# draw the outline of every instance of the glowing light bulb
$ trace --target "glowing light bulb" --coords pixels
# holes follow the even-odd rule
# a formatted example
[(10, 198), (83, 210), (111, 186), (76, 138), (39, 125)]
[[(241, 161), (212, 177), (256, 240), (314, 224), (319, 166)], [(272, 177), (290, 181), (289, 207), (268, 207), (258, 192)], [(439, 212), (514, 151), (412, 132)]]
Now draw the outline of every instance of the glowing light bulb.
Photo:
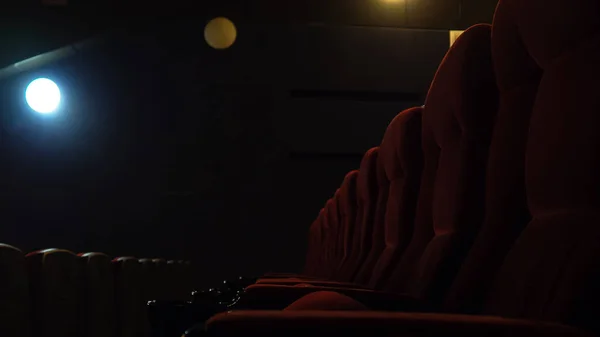
[(48, 114), (57, 110), (61, 100), (61, 95), (60, 90), (56, 83), (49, 79), (45, 78), (39, 78), (34, 80), (27, 86), (25, 94), (26, 101), (30, 108), (35, 111), (42, 114)]

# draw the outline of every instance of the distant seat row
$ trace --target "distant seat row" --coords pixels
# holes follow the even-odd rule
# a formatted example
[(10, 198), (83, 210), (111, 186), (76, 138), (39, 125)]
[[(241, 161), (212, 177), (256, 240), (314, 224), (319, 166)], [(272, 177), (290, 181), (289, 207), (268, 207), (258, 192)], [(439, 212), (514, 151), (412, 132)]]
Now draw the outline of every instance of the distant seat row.
[(0, 244), (0, 333), (4, 336), (18, 337), (45, 336), (84, 337), (118, 337), (149, 336), (151, 328), (146, 303), (151, 300), (172, 301), (187, 301), (192, 291), (193, 279), (190, 261), (166, 261), (162, 259), (137, 259), (133, 257), (119, 257), (111, 260), (106, 254), (93, 252), (77, 254), (61, 249), (49, 249), (32, 252), (25, 255), (18, 249), (10, 245)]

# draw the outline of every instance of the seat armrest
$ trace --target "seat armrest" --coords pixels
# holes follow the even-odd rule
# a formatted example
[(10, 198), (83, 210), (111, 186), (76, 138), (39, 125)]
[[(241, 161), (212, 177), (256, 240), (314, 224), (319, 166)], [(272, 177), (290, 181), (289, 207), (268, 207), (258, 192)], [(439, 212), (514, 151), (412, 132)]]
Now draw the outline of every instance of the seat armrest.
[(371, 309), (379, 310), (400, 311), (429, 311), (429, 308), (419, 300), (406, 295), (362, 289), (309, 286), (305, 287), (297, 286), (288, 286), (256, 284), (246, 288), (235, 308), (236, 309), (269, 310), (281, 310), (302, 297), (315, 292), (324, 291), (341, 293), (354, 299), (360, 302)]
[(370, 289), (366, 286), (350, 282), (343, 282), (323, 280), (317, 280), (298, 278), (268, 278), (266, 279), (261, 279), (257, 280), (256, 284), (260, 284), (291, 285), (289, 286), (298, 285), (305, 285), (329, 287), (349, 288), (366, 289)]
[(345, 311), (233, 311), (212, 317), (206, 324), (206, 330), (213, 336), (281, 336), (293, 332), (293, 336), (315, 336), (359, 335), (372, 337), (381, 336), (457, 336), (471, 337), (490, 336), (541, 337), (589, 337), (594, 336), (585, 331), (562, 324), (488, 316), (416, 313), (399, 313), (364, 311), (349, 312)]
[(306, 275), (295, 273), (283, 273), (271, 272), (263, 275), (258, 278), (260, 279), (281, 278), (293, 278), (312, 279), (317, 280), (321, 278), (314, 276)]

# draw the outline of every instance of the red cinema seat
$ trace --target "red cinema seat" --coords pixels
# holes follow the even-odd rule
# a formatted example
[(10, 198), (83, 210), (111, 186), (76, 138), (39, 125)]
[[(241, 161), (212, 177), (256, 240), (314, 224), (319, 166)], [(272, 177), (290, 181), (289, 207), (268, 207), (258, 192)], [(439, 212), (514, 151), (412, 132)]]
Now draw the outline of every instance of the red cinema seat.
[(81, 314), (81, 282), (79, 265), (75, 254), (69, 251), (60, 249), (45, 249), (27, 254), (26, 259), (30, 282), (31, 312), (33, 319), (32, 328), (34, 336), (54, 336), (77, 337), (80, 332), (82, 315)]
[[(278, 284), (295, 284), (302, 283), (311, 285), (358, 288), (368, 288), (388, 276), (391, 263), (397, 262), (397, 258), (403, 251), (411, 237), (422, 168), (422, 156), (420, 143), (421, 129), (420, 107), (399, 114), (390, 124), (384, 136), (378, 156), (374, 158), (367, 160), (372, 155), (367, 153), (360, 168), (371, 176), (371, 185), (378, 184), (379, 193), (372, 204), (370, 214), (370, 222), (363, 225), (368, 232), (364, 237), (365, 243), (369, 248), (364, 250), (360, 263), (356, 263), (354, 270), (350, 270), (337, 281), (321, 282), (308, 282), (296, 279), (292, 279)], [(257, 282), (262, 285), (268, 282)], [(367, 164), (373, 166), (368, 169)], [(360, 243), (355, 246), (359, 247)]]
[[(374, 212), (371, 231), (372, 235), (370, 249), (366, 256), (365, 260), (362, 265), (358, 270), (354, 278), (354, 283), (363, 285), (367, 285), (372, 277), (372, 271), (380, 256), (385, 247), (385, 217), (389, 194), (389, 183), (381, 158), (383, 155), (380, 147), (380, 152), (378, 156), (377, 165), (375, 171), (378, 192)], [(390, 124), (387, 129), (386, 133), (392, 132), (400, 122), (406, 118), (407, 113), (401, 112)], [(418, 141), (415, 146), (420, 148), (420, 141)], [(403, 113), (404, 117), (400, 117)]]
[(143, 297), (145, 301), (159, 300), (160, 296), (159, 295), (161, 284), (158, 278), (156, 265), (153, 261), (153, 259), (148, 258), (139, 259), (140, 267), (140, 272), (142, 276), (143, 282)]
[(368, 285), (370, 289), (377, 289), (383, 285), (404, 252), (412, 238), (423, 169), (422, 130), (422, 114), (423, 108), (413, 108), (415, 114), (420, 116), (405, 120), (397, 126), (391, 127), (385, 133), (381, 146), (380, 162), (389, 185), (385, 216), (383, 223), (383, 239), (384, 247), (371, 269)]
[(320, 267), (320, 271), (319, 275), (322, 279), (326, 279), (330, 275), (334, 258), (333, 253), (333, 237), (332, 239), (333, 226), (331, 212), (333, 212), (335, 203), (333, 199), (329, 199), (326, 203), (324, 209), (323, 219), (321, 225), (321, 229), (322, 243), (320, 248), (319, 246), (319, 251), (322, 256), (322, 261)]
[(165, 272), (166, 270), (165, 280), (165, 301), (181, 301), (182, 294), (180, 292), (182, 289), (182, 287), (178, 285), (178, 281), (181, 280), (180, 271), (179, 266), (175, 260), (167, 260), (166, 265)]
[(327, 214), (328, 218), (328, 223), (329, 225), (327, 234), (328, 240), (328, 244), (326, 248), (329, 259), (328, 267), (326, 273), (327, 278), (333, 277), (341, 260), (343, 253), (342, 243), (341, 224), (339, 212), (339, 197), (340, 189), (337, 189), (332, 197)]
[[(330, 238), (333, 240), (336, 253), (335, 263), (327, 268), (331, 268), (327, 273), (329, 279), (336, 280), (340, 280), (340, 271), (348, 260), (351, 253), (356, 222), (357, 202), (357, 187), (356, 189), (358, 172), (355, 170), (350, 172), (346, 175), (340, 188), (336, 194), (337, 223), (334, 221), (336, 229)], [(260, 280), (256, 283), (287, 283), (292, 284), (304, 282), (318, 282), (320, 281), (303, 280), (299, 278), (291, 279), (274, 279)], [(330, 248), (325, 245), (325, 249)]]
[(339, 237), (342, 253), (340, 261), (333, 275), (333, 279), (337, 280), (341, 278), (340, 273), (346, 263), (350, 263), (349, 258), (354, 247), (352, 246), (355, 233), (357, 203), (357, 192), (356, 185), (358, 173), (358, 170), (353, 170), (346, 175), (340, 189), (338, 203), (340, 219), (339, 228), (340, 228)]
[[(398, 115), (390, 124), (386, 132), (377, 158), (362, 162), (366, 166), (368, 162), (373, 167), (367, 171), (367, 167), (361, 167), (361, 172), (371, 172), (371, 184), (376, 185), (377, 196), (372, 203), (368, 221), (362, 226), (368, 231), (364, 238), (368, 249), (364, 249), (363, 255), (349, 282), (304, 282), (313, 285), (361, 288), (373, 287), (382, 280), (386, 279), (393, 263), (397, 262), (398, 257), (403, 251), (411, 237), (422, 168), (420, 108), (414, 108)], [(299, 283), (303, 280), (289, 280), (287, 284)]]
[[(468, 252), (483, 222), (486, 166), (495, 118), (498, 108), (498, 94), (491, 60), (490, 25), (478, 25), (466, 31), (455, 43), (442, 62), (431, 85), (423, 111), (422, 140), (424, 163), (413, 235), (388, 280), (381, 282), (383, 293), (374, 294), (371, 290), (339, 289), (339, 291), (381, 308), (394, 308), (398, 305), (390, 294), (399, 294), (409, 302), (426, 303), (428, 307), (439, 307)], [(305, 294), (320, 290), (316, 287), (297, 289), (269, 289), (252, 286), (247, 289), (247, 295), (254, 292), (248, 299), (270, 303), (274, 301), (266, 298), (271, 296), (292, 301)]]
[(131, 257), (119, 257), (112, 260), (114, 276), (115, 302), (116, 308), (116, 324), (117, 336), (124, 337), (135, 337), (147, 335), (150, 330), (143, 285), (142, 274), (142, 267), (138, 259)]
[(81, 322), (82, 328), (82, 336), (89, 337), (94, 337), (115, 336), (115, 323), (116, 309), (114, 299), (114, 275), (112, 270), (110, 257), (103, 253), (91, 252), (78, 254), (81, 272), (82, 288), (82, 310), (83, 318)]
[[(385, 175), (379, 180), (390, 184), (383, 189), (389, 194), (385, 197), (380, 198), (386, 201), (386, 205), (380, 209), (383, 217), (379, 231), (371, 223), (367, 226), (369, 233), (365, 237), (368, 241), (379, 239), (371, 244), (354, 272), (357, 276), (346, 279), (355, 283), (309, 283), (313, 285), (365, 288), (361, 281), (365, 278), (364, 274), (369, 274), (369, 279), (366, 285), (371, 288), (376, 288), (385, 282), (407, 246), (412, 237), (416, 204), (420, 184), (423, 158), (420, 144), (421, 130), (421, 119), (414, 117), (410, 114), (420, 114), (420, 108), (414, 108), (415, 112), (401, 114), (390, 125), (384, 136), (381, 146), (381, 154), (378, 158), (381, 167), (380, 174)], [(372, 179), (376, 180), (375, 173)]]
[(340, 279), (345, 280), (353, 281), (360, 268), (364, 263), (371, 248), (373, 232), (373, 226), (378, 193), (377, 186), (377, 177), (376, 173), (377, 167), (379, 148), (377, 147), (367, 151), (363, 157), (358, 174), (357, 181), (357, 202), (356, 219), (357, 223), (353, 240), (353, 249), (349, 258), (350, 263), (346, 264), (341, 271)]
[[(161, 258), (153, 258), (152, 261), (154, 265), (154, 273), (156, 288), (156, 296), (155, 300), (164, 301), (169, 301), (169, 287), (168, 283), (169, 273), (166, 260)], [(142, 270), (141, 268), (140, 272), (141, 274)]]
[[(365, 334), (371, 336), (407, 335), (476, 336), (488, 335), (517, 336), (595, 336), (600, 332), (597, 322), (597, 304), (600, 299), (600, 251), (597, 246), (600, 235), (600, 188), (598, 150), (600, 139), (597, 128), (600, 123), (600, 98), (597, 94), (600, 74), (600, 2), (590, 0), (566, 1), (562, 0), (501, 0), (495, 14), (493, 30), (493, 46), (496, 71), (511, 73), (515, 77), (509, 81), (505, 78), (501, 90), (509, 83), (515, 84), (514, 90), (519, 91), (519, 83), (529, 91), (531, 84), (520, 72), (535, 80), (539, 68), (541, 76), (532, 108), (525, 158), (525, 190), (532, 219), (520, 234), (504, 259), (489, 288), (480, 316), (470, 315), (359, 312), (240, 312), (224, 315), (209, 322), (209, 331), (214, 335), (237, 336), (243, 328), (245, 334), (271, 335), (291, 331), (296, 335), (339, 333)], [(513, 104), (526, 103), (530, 100), (525, 95), (519, 98), (515, 93)]]
[[(388, 202), (392, 203), (403, 198), (410, 198), (417, 199), (419, 180), (422, 162), (421, 147), (421, 107), (403, 111), (391, 122), (386, 131), (379, 153), (377, 161), (377, 177), (379, 193), (374, 216), (372, 246), (364, 264), (360, 268), (359, 273), (364, 272), (366, 262), (372, 268), (377, 261), (374, 255), (383, 251), (386, 242), (385, 233), (386, 210)], [(285, 286), (276, 285), (256, 284), (247, 288), (243, 304), (253, 308), (262, 308), (266, 305), (276, 305), (282, 308), (304, 294), (319, 290), (320, 286), (305, 287), (294, 286), (289, 292)], [(401, 177), (416, 178), (415, 183), (403, 182), (399, 176), (395, 193), (399, 193), (399, 196), (388, 197), (390, 190), (388, 176), (386, 175), (382, 157), (387, 155), (394, 158), (398, 156), (403, 158), (396, 167), (403, 165), (406, 173)], [(408, 224), (397, 223), (397, 227), (411, 226), (414, 219), (409, 215), (415, 212), (407, 210), (408, 214), (397, 220), (407, 220)], [(360, 288), (361, 286), (354, 284), (330, 284), (326, 287), (333, 287)], [(400, 146), (399, 151), (395, 150), (394, 144)], [(379, 275), (372, 274), (371, 278), (375, 278)], [(285, 297), (280, 291), (285, 291)], [(356, 283), (359, 276), (357, 274)]]
[(436, 304), (443, 298), (473, 242), (483, 221), (486, 167), (494, 123), (498, 107), (498, 94), (491, 60), (490, 39), (490, 25), (477, 25), (464, 32), (449, 51), (439, 66), (428, 93), (423, 112), (423, 133), (422, 137), (424, 160), (424, 166), (413, 236), (400, 260), (383, 289), (391, 292), (408, 293), (428, 303)]
[(600, 234), (600, 162), (598, 158), (600, 143), (598, 128), (600, 124), (600, 99), (598, 95), (600, 72), (600, 5), (599, 1), (529, 0), (525, 1), (505, 0), (498, 5), (494, 24), (496, 55), (511, 57), (499, 49), (509, 44), (518, 55), (529, 55), (528, 65), (536, 65), (542, 73), (532, 110), (526, 152), (525, 173), (526, 193), (532, 219), (517, 240), (497, 274), (484, 308), (486, 314), (559, 322), (588, 329), (596, 334), (600, 333), (596, 312), (600, 297), (600, 251), (598, 245)]
[[(494, 131), (488, 161), (485, 214), (484, 223), (476, 241), (461, 268), (444, 301), (443, 310), (449, 312), (480, 312), (483, 300), (492, 279), (510, 248), (530, 218), (525, 196), (524, 166), (525, 160), (525, 148), (531, 111), (541, 73), (538, 67), (528, 67), (531, 62), (518, 62), (525, 65), (511, 72), (506, 71), (497, 73), (497, 82), (500, 89), (500, 101), (499, 110), (494, 127)], [(496, 39), (495, 54), (506, 55), (506, 57), (497, 57), (495, 63), (496, 68), (501, 67), (507, 62), (514, 65), (514, 51), (505, 45), (506, 39)], [(302, 305), (307, 306), (309, 301), (305, 299)]]
[(527, 203), (525, 189), (525, 153), (532, 110), (542, 72), (526, 52), (520, 40), (515, 38), (513, 27), (502, 28), (502, 20), (495, 23), (492, 39), (492, 49), (500, 102), (489, 156), (486, 189), (486, 211), (484, 223), (477, 239), (446, 297), (444, 306), (446, 311), (461, 313), (474, 313), (481, 312), (485, 296), (491, 286), (491, 282), (517, 238), (532, 218)]
[(323, 208), (319, 213), (318, 217), (311, 226), (312, 235), (313, 237), (309, 244), (309, 252), (311, 256), (310, 260), (306, 260), (305, 271), (312, 267), (312, 271), (301, 274), (278, 274), (267, 277), (259, 278), (256, 282), (272, 282), (294, 280), (298, 281), (309, 280), (313, 280), (317, 281), (327, 279), (331, 274), (335, 268), (333, 267), (338, 263), (336, 259), (337, 235), (334, 235), (334, 230), (337, 231), (337, 214), (337, 207), (335, 199), (331, 197), (325, 204)]
[(5, 244), (0, 244), (0, 273), (4, 276), (0, 278), (0, 333), (5, 336), (26, 337), (30, 336), (32, 325), (30, 318), (30, 301), (28, 276), (25, 261), (23, 254), (18, 248)]

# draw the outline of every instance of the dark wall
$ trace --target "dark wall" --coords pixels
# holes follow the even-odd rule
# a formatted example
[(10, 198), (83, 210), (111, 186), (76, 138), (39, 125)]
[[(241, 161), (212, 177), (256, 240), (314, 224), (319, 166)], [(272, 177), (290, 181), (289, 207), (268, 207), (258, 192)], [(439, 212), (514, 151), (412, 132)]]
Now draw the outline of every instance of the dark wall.
[(241, 0), (208, 0), (199, 2), (194, 0), (175, 0), (167, 2), (138, 0), (119, 1), (115, 0), (64, 0), (65, 6), (49, 6), (45, 4), (58, 1), (30, 0), (13, 0), (0, 3), (0, 44), (11, 48), (4, 48), (0, 54), (0, 67), (49, 51), (119, 26), (137, 27), (140, 21), (167, 22), (179, 18), (193, 18), (196, 23), (202, 23), (216, 16), (228, 16), (238, 23), (251, 24), (316, 24), (332, 26), (387, 27), (423, 29), (464, 29), (476, 23), (490, 23), (498, 0), (424, 0), (389, 3), (383, 0), (310, 0), (300, 1), (260, 0), (253, 1)]
[[(2, 83), (2, 210), (4, 218), (0, 231), (1, 240), (28, 250), (57, 246), (75, 250), (100, 250), (115, 255), (156, 256), (192, 259), (207, 272), (204, 281), (211, 282), (230, 276), (302, 267), (307, 228), (348, 171), (358, 167), (361, 153), (378, 144), (389, 121), (403, 108), (421, 104), (430, 79), (448, 47), (448, 32), (368, 27), (332, 27), (325, 25), (239, 25), (239, 41), (227, 51), (210, 50), (202, 41), (201, 27), (190, 21), (174, 25), (140, 27), (126, 38), (114, 39), (108, 46)], [(43, 118), (26, 111), (22, 91), (30, 79), (40, 75), (55, 77), (65, 92), (64, 110), (54, 118)]]

